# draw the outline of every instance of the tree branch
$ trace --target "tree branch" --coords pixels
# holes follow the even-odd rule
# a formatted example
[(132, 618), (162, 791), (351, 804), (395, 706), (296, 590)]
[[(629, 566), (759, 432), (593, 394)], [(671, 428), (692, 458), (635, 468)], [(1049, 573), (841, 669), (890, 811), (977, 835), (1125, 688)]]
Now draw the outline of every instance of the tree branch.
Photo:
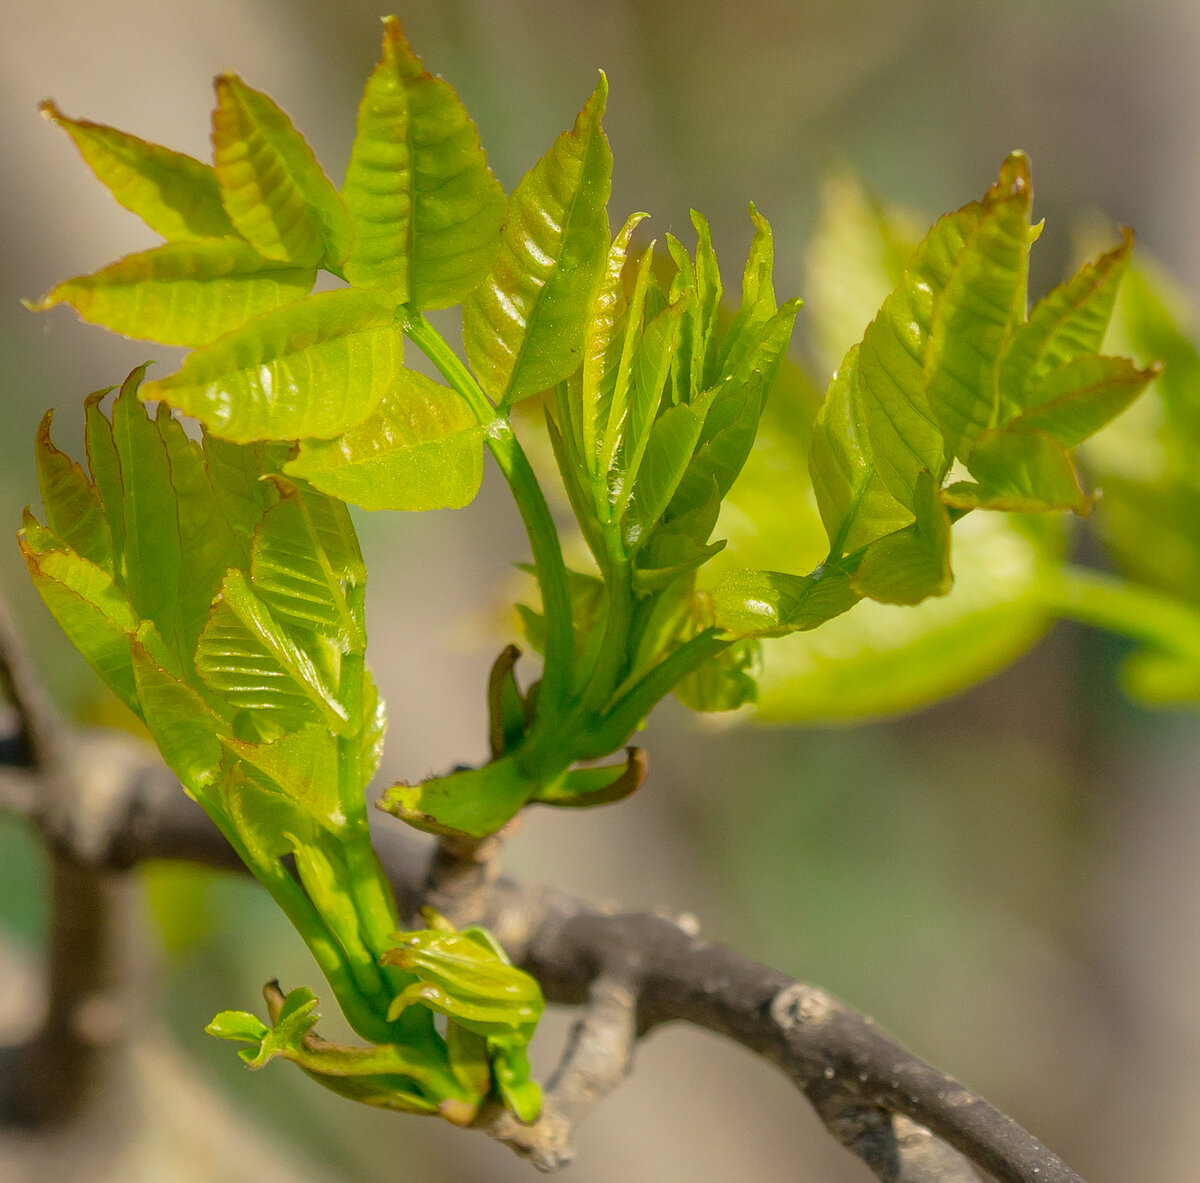
[(49, 923), (46, 962), (47, 1008), (40, 1028), (25, 1044), (0, 1050), (0, 1121), (33, 1129), (61, 1123), (79, 1116), (98, 1090), (115, 1080), (137, 981), (129, 948), (136, 927), (129, 890), (108, 870), (110, 845), (126, 819), (111, 815), (112, 803), (125, 799), (149, 766), (145, 750), (103, 732), (82, 746), (76, 733), (62, 723), (37, 680), (5, 604), (0, 600), (0, 690), (16, 715), (16, 733), (3, 750), (7, 767), (0, 767), (0, 805), (37, 823), (48, 842), (51, 868)]
[[(536, 976), (551, 1002), (582, 1005), (598, 999), (555, 1080), (554, 1104), (564, 1103), (572, 1125), (587, 1107), (577, 1099), (588, 1092), (597, 1099), (623, 1074), (628, 1050), (617, 1040), (607, 1066), (597, 1067), (588, 1038), (608, 1022), (600, 1014), (613, 1005), (612, 966), (626, 966), (625, 989), (632, 991), (638, 1038), (669, 1022), (687, 1022), (735, 1040), (777, 1066), (804, 1092), (833, 1133), (888, 1183), (962, 1180), (911, 1126), (888, 1119), (898, 1115), (931, 1132), (1002, 1183), (1083, 1183), (1074, 1172), (1016, 1123), (957, 1082), (912, 1055), (870, 1021), (824, 992), (699, 938), (688, 924), (655, 914), (604, 914), (565, 892), (523, 885), (501, 876), (485, 891), (467, 892), (470, 906), (457, 909), (456, 922), (487, 924), (517, 962)], [(50, 843), (84, 843), (83, 853), (92, 863), (124, 868), (148, 858), (184, 858), (226, 868), (239, 866), (215, 827), (146, 749), (128, 750), (119, 777), (112, 774), (112, 739), (86, 732), (76, 739), (79, 775), (70, 784), (79, 812), (94, 816), (90, 827), (49, 828)], [(395, 828), (380, 835), (379, 852), (402, 906), (413, 912), (427, 898), (433, 845)], [(107, 786), (96, 787), (97, 768), (108, 765)], [(107, 807), (83, 809), (85, 801), (107, 798)]]
[[(394, 827), (380, 834), (379, 852), (403, 911), (413, 915), (425, 903), (451, 914), (456, 924), (482, 923), (492, 930), (516, 962), (537, 976), (549, 1001), (587, 1006), (548, 1091), (545, 1116), (531, 1128), (500, 1121), (492, 1131), (548, 1170), (570, 1161), (572, 1127), (629, 1072), (635, 1042), (666, 1022), (687, 1022), (733, 1039), (779, 1067), (808, 1098), (830, 1131), (887, 1183), (962, 1183), (972, 1177), (960, 1154), (1004, 1183), (1083, 1183), (1074, 1172), (1016, 1123), (952, 1079), (917, 1058), (863, 1017), (827, 994), (698, 937), (693, 923), (653, 914), (606, 915), (562, 891), (526, 886), (495, 875), (495, 842), (465, 851), (420, 841)], [(182, 858), (233, 870), (242, 866), (216, 828), (146, 747), (116, 733), (68, 732), (58, 721), (33, 677), (9, 619), (0, 604), (0, 686), (18, 714), (19, 742), (0, 747), (0, 808), (27, 816), (41, 828), (55, 859), (54, 919), (49, 959), (50, 1009), (43, 1031), (24, 1051), (23, 1071), (56, 1082), (27, 1113), (42, 1121), (79, 1103), (104, 1043), (85, 1022), (97, 995), (114, 986), (111, 921), (105, 900), (103, 874), (152, 858)], [(959, 1154), (928, 1138), (927, 1129)]]

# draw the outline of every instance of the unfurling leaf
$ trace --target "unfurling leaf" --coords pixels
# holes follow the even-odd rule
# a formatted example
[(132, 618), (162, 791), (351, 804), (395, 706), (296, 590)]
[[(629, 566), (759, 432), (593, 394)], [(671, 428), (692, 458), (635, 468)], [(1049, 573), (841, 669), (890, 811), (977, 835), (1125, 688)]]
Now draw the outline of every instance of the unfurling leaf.
[(836, 559), (908, 525), (914, 513), (894, 497), (877, 471), (869, 443), (869, 431), (859, 389), (859, 345), (849, 350), (831, 385), (815, 421), (809, 457), (809, 471), (819, 511), (830, 541), (830, 555)]
[(612, 157), (600, 123), (608, 91), (604, 76), (579, 115), (572, 130), (563, 134), (513, 191), (499, 255), (487, 276), (463, 301), (463, 332), (467, 355), (485, 391), (502, 407), (547, 389), (571, 374), (581, 363), (589, 306), (599, 280), (610, 241), (606, 208), (611, 182)]
[(853, 589), (849, 575), (838, 568), (818, 568), (806, 577), (766, 571), (733, 571), (724, 577), (714, 593), (716, 623), (728, 632), (744, 636), (769, 636), (812, 629), (852, 608), (860, 597)]
[(940, 596), (949, 592), (952, 582), (950, 563), (950, 519), (929, 474), (921, 474), (915, 493), (916, 520), (909, 527), (875, 541), (866, 548), (851, 579), (851, 585), (857, 594), (885, 603), (914, 605), (931, 596)]

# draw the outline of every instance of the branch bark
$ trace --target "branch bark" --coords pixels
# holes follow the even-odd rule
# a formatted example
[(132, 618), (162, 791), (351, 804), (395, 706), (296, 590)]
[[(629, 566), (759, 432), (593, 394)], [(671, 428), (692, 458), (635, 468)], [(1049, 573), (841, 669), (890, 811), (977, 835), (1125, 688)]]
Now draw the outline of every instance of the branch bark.
[[(699, 937), (691, 923), (649, 913), (609, 914), (565, 892), (498, 877), (482, 891), (476, 882), (454, 908), (457, 923), (482, 923), (493, 931), (516, 962), (538, 977), (549, 1002), (583, 1006), (611, 992), (613, 980), (633, 998), (634, 1032), (639, 1039), (668, 1022), (686, 1022), (733, 1039), (781, 1069), (808, 1098), (832, 1133), (887, 1183), (956, 1183), (970, 1178), (941, 1150), (933, 1151), (919, 1130), (927, 1130), (1002, 1183), (1083, 1183), (1069, 1167), (1012, 1120), (953, 1079), (914, 1056), (866, 1018), (824, 992)], [(58, 825), (48, 816), (41, 821), (50, 845), (68, 849), (83, 842), (85, 859), (94, 867), (124, 868), (150, 858), (184, 858), (224, 868), (240, 867), (215, 827), (144, 748), (135, 759), (128, 750), (118, 793), (111, 774), (111, 739), (86, 733), (74, 739), (79, 753), (71, 789), (80, 806), (97, 796), (94, 772), (101, 763), (109, 766), (107, 802), (88, 827)], [(379, 851), (403, 912), (418, 912), (433, 884), (446, 885), (432, 869), (434, 844), (394, 827), (380, 834)], [(583, 1074), (602, 1083), (589, 1091), (597, 1099), (624, 1074), (632, 1049), (616, 1039), (606, 1065), (592, 1058), (582, 1074), (580, 1052), (568, 1054), (557, 1078), (578, 1091)], [(571, 1101), (562, 1138), (569, 1142), (569, 1128), (590, 1106)], [(8, 769), (9, 781), (36, 775), (30, 770)], [(598, 1023), (595, 1010), (583, 1019), (585, 1034)], [(10, 803), (33, 795), (14, 790)]]
[[(452, 916), (456, 924), (482, 923), (493, 931), (515, 961), (538, 978), (548, 1001), (586, 1007), (548, 1091), (545, 1116), (528, 1129), (493, 1114), (491, 1132), (548, 1170), (570, 1161), (573, 1126), (629, 1072), (637, 1041), (668, 1022), (686, 1022), (733, 1039), (781, 1069), (812, 1104), (831, 1133), (886, 1183), (965, 1183), (974, 1176), (967, 1159), (1003, 1183), (1083, 1183), (1075, 1173), (1015, 1122), (954, 1080), (914, 1056), (870, 1021), (826, 993), (700, 938), (693, 920), (646, 913), (611, 914), (559, 890), (527, 886), (496, 874), (495, 844), (459, 851), (392, 827), (380, 833), (379, 851), (403, 914), (414, 915), (427, 903)], [(0, 604), (0, 686), (18, 714), (18, 741), (0, 747), (0, 808), (26, 816), (40, 828), (55, 861), (54, 917), (48, 962), (50, 1012), (39, 1036), (7, 1060), (20, 1067), (24, 1086), (40, 1078), (39, 1100), (17, 1102), (18, 1089), (0, 1097), (0, 1122), (44, 1122), (70, 1115), (83, 1102), (122, 1026), (101, 1004), (122, 982), (105, 876), (148, 859), (179, 858), (235, 870), (242, 867), (221, 834), (148, 749), (124, 736), (67, 730), (45, 701)]]

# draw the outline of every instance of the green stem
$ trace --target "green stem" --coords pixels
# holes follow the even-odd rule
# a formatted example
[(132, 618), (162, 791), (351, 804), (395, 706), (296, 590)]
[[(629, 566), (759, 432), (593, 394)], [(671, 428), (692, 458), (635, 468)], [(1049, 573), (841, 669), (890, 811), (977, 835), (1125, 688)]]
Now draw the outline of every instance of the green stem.
[(1059, 615), (1146, 643), (1169, 654), (1173, 653), (1200, 662), (1200, 610), (1176, 597), (1116, 577), (1068, 565), (1056, 577), (1048, 579), (1040, 586), (1040, 596), (1047, 607)]
[(384, 1018), (371, 1007), (356, 984), (344, 951), (330, 931), (326, 922), (312, 901), (280, 863), (266, 869), (243, 855), (245, 863), (270, 893), (304, 941), (331, 987), (346, 1018), (355, 1032), (367, 1040), (383, 1042), (390, 1038), (389, 1028)]
[(606, 707), (614, 692), (628, 671), (629, 634), (633, 612), (632, 568), (619, 542), (619, 534), (613, 527), (604, 530), (607, 555), (605, 583), (608, 594), (608, 604), (604, 629), (594, 669), (590, 673), (583, 695), (583, 703), (588, 710), (599, 711)]
[(654, 667), (622, 696), (607, 714), (600, 726), (591, 731), (592, 749), (578, 754), (577, 759), (597, 758), (614, 752), (626, 742), (654, 706), (680, 681), (706, 660), (717, 655), (732, 643), (715, 628), (710, 628), (696, 635)]
[(543, 680), (539, 700), (545, 710), (539, 710), (539, 719), (554, 716), (571, 694), (574, 658), (574, 634), (570, 593), (557, 529), (535, 474), (506, 417), (497, 412), (465, 365), (420, 312), (411, 312), (406, 315), (405, 331), (466, 402), (485, 431), (485, 443), (509, 485), (529, 539), (547, 623), (547, 636)]

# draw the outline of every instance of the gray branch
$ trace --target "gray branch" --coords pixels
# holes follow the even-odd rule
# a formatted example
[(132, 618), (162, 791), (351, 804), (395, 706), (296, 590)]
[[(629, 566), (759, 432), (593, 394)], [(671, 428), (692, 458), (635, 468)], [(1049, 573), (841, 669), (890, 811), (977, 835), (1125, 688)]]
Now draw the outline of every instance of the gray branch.
[[(621, 1039), (608, 1039), (608, 1063), (589, 1036), (609, 1023), (600, 1014), (612, 1011), (612, 979), (633, 993), (638, 1038), (669, 1022), (686, 1022), (731, 1038), (779, 1067), (808, 1098), (832, 1133), (887, 1183), (954, 1183), (971, 1178), (920, 1132), (927, 1130), (1001, 1183), (1082, 1183), (1078, 1175), (1016, 1123), (960, 1084), (916, 1057), (862, 1016), (826, 993), (700, 938), (690, 924), (652, 913), (605, 914), (561, 890), (526, 886), (500, 876), (485, 891), (471, 890), (455, 909), (457, 922), (487, 924), (518, 963), (536, 976), (550, 1002), (588, 1006), (581, 1035), (556, 1080), (569, 1127), (591, 1106), (578, 1100), (585, 1094), (596, 1100), (626, 1072), (630, 1050)], [(73, 848), (94, 868), (126, 868), (149, 858), (183, 858), (229, 869), (240, 866), (214, 825), (145, 749), (133, 754), (125, 740), (119, 776), (113, 775), (114, 742), (106, 735), (84, 734), (75, 738), (77, 775), (71, 787), (78, 807), (65, 815), (92, 819), (86, 827), (45, 816), (41, 821), (51, 846)], [(380, 836), (380, 854), (403, 909), (414, 914), (427, 899), (434, 845), (397, 828)], [(9, 769), (5, 777), (14, 782), (37, 773)], [(624, 978), (611, 979), (613, 967), (624, 967)], [(33, 796), (13, 791), (9, 803)]]
[[(1083, 1183), (1073, 1171), (1012, 1120), (945, 1074), (918, 1059), (864, 1017), (827, 994), (698, 937), (693, 921), (646, 913), (605, 914), (569, 894), (496, 877), (494, 849), (449, 850), (395, 827), (380, 835), (379, 852), (404, 914), (415, 915), (426, 903), (452, 915), (456, 924), (481, 923), (490, 928), (517, 962), (537, 977), (549, 1001), (586, 1007), (547, 1094), (546, 1116), (527, 1129), (493, 1115), (493, 1132), (548, 1170), (570, 1161), (572, 1127), (628, 1073), (637, 1040), (669, 1022), (687, 1022), (733, 1039), (780, 1068), (807, 1097), (831, 1133), (886, 1183), (964, 1183), (974, 1177), (966, 1159), (1004, 1183)], [(64, 731), (43, 701), (4, 618), (0, 617), (0, 687), (17, 710), (21, 742), (0, 749), (0, 808), (26, 815), (39, 826), (56, 860), (54, 923), (48, 962), (50, 1010), (41, 1035), (6, 1061), (49, 1082), (35, 1113), (18, 1114), (11, 1095), (0, 1098), (0, 1120), (45, 1120), (78, 1104), (83, 1090), (64, 1082), (91, 1078), (87, 1060), (101, 1055), (114, 1027), (86, 1021), (105, 1010), (95, 1002), (116, 986), (104, 877), (150, 858), (179, 858), (235, 870), (240, 864), (220, 833), (149, 750), (120, 735)]]

